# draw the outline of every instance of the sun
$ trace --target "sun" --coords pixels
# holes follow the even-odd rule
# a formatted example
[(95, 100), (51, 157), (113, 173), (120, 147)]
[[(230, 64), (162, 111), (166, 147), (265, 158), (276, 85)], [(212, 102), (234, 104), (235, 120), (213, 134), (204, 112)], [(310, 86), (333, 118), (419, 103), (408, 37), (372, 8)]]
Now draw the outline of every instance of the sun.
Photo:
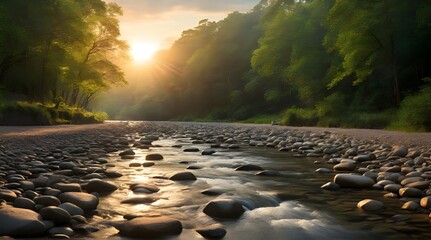
[(141, 63), (146, 62), (152, 59), (154, 55), (158, 50), (158, 45), (153, 43), (149, 43), (141, 42), (140, 43), (136, 43), (131, 46), (130, 53), (135, 63)]

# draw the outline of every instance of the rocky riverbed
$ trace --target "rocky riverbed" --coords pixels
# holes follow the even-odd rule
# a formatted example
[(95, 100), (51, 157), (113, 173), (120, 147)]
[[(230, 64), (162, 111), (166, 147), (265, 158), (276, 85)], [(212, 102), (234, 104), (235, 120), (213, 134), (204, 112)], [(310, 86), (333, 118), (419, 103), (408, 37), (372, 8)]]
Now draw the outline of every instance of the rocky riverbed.
[(117, 122), (100, 125), (53, 128), (4, 129), (0, 136), (0, 236), (21, 237), (84, 238), (102, 238), (221, 239), (331, 239), (335, 238), (352, 239), (370, 238), (419, 239), (431, 237), (429, 218), (431, 203), (431, 154), (428, 135), (421, 135), (425, 140), (411, 142), (387, 138), (393, 133), (385, 132), (373, 138), (350, 134), (337, 129), (313, 129), (231, 124), (148, 122)]

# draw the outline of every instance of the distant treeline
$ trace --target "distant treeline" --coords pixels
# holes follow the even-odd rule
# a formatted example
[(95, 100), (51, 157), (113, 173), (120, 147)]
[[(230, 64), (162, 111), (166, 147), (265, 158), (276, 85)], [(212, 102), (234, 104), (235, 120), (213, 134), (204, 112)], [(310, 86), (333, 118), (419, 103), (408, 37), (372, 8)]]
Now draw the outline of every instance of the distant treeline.
[[(60, 104), (65, 104), (85, 108), (96, 94), (112, 85), (125, 83), (124, 74), (118, 66), (116, 61), (127, 54), (127, 44), (119, 39), (120, 34), (118, 21), (117, 17), (122, 14), (121, 8), (113, 3), (107, 3), (101, 0), (1, 0), (0, 8), (0, 95), (3, 99), (0, 103), (0, 107), (7, 108), (3, 105), (19, 100), (34, 102), (52, 103), (57, 110)], [(21, 109), (25, 104), (17, 105), (13, 109)]]
[(392, 0), (365, 1), (361, 0), (322, 0), (306, 1), (284, 0), (263, 0), (248, 13), (231, 13), (224, 20), (217, 22), (202, 20), (195, 28), (186, 30), (170, 49), (158, 54), (152, 78), (143, 80), (147, 82), (142, 88), (128, 89), (123, 104), (131, 107), (126, 109), (112, 107), (110, 111), (118, 114), (124, 118), (145, 119), (181, 119), (185, 120), (205, 118), (212, 120), (241, 120), (261, 115), (283, 113), (283, 123), (293, 125), (308, 125), (380, 128), (385, 127), (410, 130), (431, 130), (431, 39), (431, 1), (413, 0), (406, 1)]

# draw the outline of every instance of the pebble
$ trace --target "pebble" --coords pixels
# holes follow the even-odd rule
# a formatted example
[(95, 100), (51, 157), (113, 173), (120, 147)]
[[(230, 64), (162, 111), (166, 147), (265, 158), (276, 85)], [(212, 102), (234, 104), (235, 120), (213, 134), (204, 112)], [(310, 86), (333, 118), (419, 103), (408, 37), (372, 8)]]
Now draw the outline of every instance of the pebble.
[(79, 207), (74, 204), (67, 202), (65, 203), (63, 203), (58, 206), (59, 208), (63, 209), (68, 212), (71, 216), (79, 215), (83, 215), (84, 213), (84, 211)]
[(371, 188), (375, 183), (375, 181), (371, 178), (365, 176), (348, 174), (336, 174), (333, 181), (338, 184), (341, 188)]
[(406, 204), (405, 202), (401, 208), (404, 210), (415, 211), (417, 211), (422, 208), (421, 207), (417, 202), (413, 201), (407, 201)]
[(135, 238), (155, 238), (173, 235), (179, 235), (182, 231), (182, 225), (180, 221), (167, 217), (138, 217), (119, 225), (115, 227), (119, 230), (119, 234), (123, 236)]
[(214, 218), (231, 219), (236, 219), (240, 218), (245, 211), (242, 205), (236, 201), (235, 200), (219, 199), (218, 200), (214, 200), (208, 203), (203, 210), (203, 212), (209, 216)]
[(59, 225), (67, 223), (71, 220), (71, 215), (65, 210), (61, 208), (52, 206), (48, 206), (50, 207), (45, 207), (40, 210), (39, 213), (45, 220), (49, 220), (53, 221), (56, 225)]
[(145, 159), (148, 160), (152, 161), (156, 161), (163, 160), (164, 158), (161, 154), (155, 153), (150, 154), (146, 155)]
[(225, 229), (222, 228), (221, 224), (214, 224), (212, 225), (195, 229), (199, 234), (205, 238), (210, 239), (219, 239), (223, 238), (226, 234), (227, 233)]
[(68, 202), (74, 204), (84, 210), (84, 211), (96, 209), (98, 204), (99, 204), (99, 199), (95, 196), (91, 194), (80, 192), (66, 192), (68, 193), (64, 193), (60, 194), (59, 198), (63, 203)]
[(170, 180), (177, 181), (193, 181), (197, 180), (196, 176), (193, 173), (189, 172), (178, 172), (180, 173), (176, 173), (169, 178)]
[(399, 190), (399, 195), (404, 198), (420, 198), (424, 196), (424, 194), (421, 190), (414, 188), (402, 188), (400, 189)]
[(42, 196), (35, 197), (33, 200), (35, 203), (44, 206), (57, 206), (61, 204), (60, 200), (57, 197), (48, 195), (40, 195)]
[(261, 167), (253, 164), (245, 164), (247, 165), (243, 165), (236, 168), (235, 171), (261, 171), (265, 169)]
[(98, 179), (94, 179), (92, 180), (91, 180), (83, 186), (84, 190), (85, 190), (88, 192), (96, 192), (101, 194), (105, 194), (110, 193), (117, 190), (118, 188), (117, 186), (109, 182)]
[(357, 204), (357, 207), (366, 211), (376, 211), (381, 210), (384, 206), (382, 202), (376, 200), (370, 199), (365, 199), (361, 201)]
[(45, 233), (49, 226), (45, 224), (42, 220), (41, 216), (37, 213), (31, 210), (21, 208), (17, 208), (9, 206), (2, 206), (0, 209), (0, 236), (23, 237), (35, 237), (40, 236)]

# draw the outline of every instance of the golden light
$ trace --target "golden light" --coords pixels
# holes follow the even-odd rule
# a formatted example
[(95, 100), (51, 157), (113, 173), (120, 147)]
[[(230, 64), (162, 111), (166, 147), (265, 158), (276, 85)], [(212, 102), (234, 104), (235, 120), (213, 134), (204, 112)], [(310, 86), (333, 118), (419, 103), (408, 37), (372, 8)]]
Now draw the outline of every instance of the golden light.
[(154, 55), (158, 50), (158, 45), (153, 43), (149, 43), (141, 42), (140, 43), (132, 44), (130, 51), (130, 53), (135, 63), (142, 63), (151, 60)]

